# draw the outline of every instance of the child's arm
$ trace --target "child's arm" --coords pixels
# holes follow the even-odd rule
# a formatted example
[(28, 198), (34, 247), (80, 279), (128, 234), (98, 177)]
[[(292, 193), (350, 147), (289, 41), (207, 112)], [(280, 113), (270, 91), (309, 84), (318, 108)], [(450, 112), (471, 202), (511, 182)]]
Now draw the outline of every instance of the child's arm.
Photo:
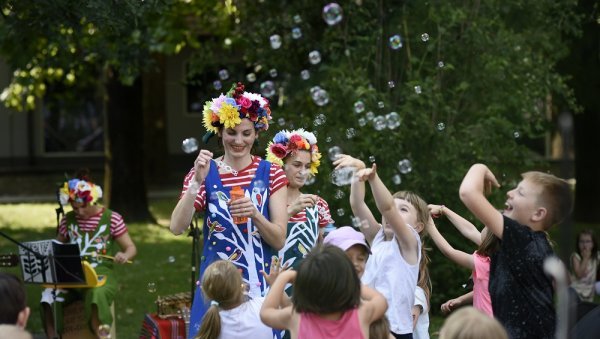
[(296, 272), (291, 269), (280, 274), (273, 285), (272, 285), (268, 294), (264, 301), (260, 311), (260, 318), (263, 323), (270, 327), (280, 329), (289, 329), (291, 325), (293, 313), (293, 306), (290, 305), (280, 309), (285, 286), (288, 282), (293, 282), (296, 276)]
[(399, 245), (402, 256), (409, 264), (416, 264), (418, 261), (418, 244), (420, 240), (416, 238), (413, 232), (405, 222), (402, 217), (395, 204), (393, 197), (376, 173), (376, 166), (374, 163), (372, 168), (359, 171), (359, 177), (368, 178), (373, 195), (378, 209), (382, 214), (393, 230)]
[[(351, 186), (350, 201), (350, 206), (355, 217), (359, 218), (363, 222), (367, 222), (366, 227), (360, 227), (361, 232), (363, 232), (368, 243), (371, 244), (375, 236), (381, 227), (365, 202), (365, 185), (364, 181), (358, 180), (352, 182)], [(359, 171), (365, 168), (364, 162), (351, 156), (342, 154), (335, 160), (333, 164), (336, 165), (336, 169), (347, 167), (354, 167)]]
[(447, 314), (451, 312), (455, 309), (461, 306), (468, 304), (472, 304), (473, 298), (473, 291), (471, 291), (467, 293), (454, 299), (449, 300), (445, 303), (441, 305), (441, 309), (442, 313)]
[(477, 245), (481, 245), (481, 234), (477, 228), (470, 222), (444, 205), (437, 205), (430, 204), (428, 207), (431, 215), (435, 217), (444, 215), (455, 227), (466, 238), (470, 240)]
[[(271, 262), (271, 268), (268, 274), (261, 270), (260, 272), (263, 276), (267, 282), (268, 286), (272, 286), (275, 282), (278, 276), (283, 272), (289, 268), (287, 264), (282, 267), (281, 266), (280, 258), (277, 256), (273, 256)], [(280, 306), (284, 307), (292, 305), (291, 298), (284, 292), (282, 295)]]
[(375, 290), (366, 285), (361, 285), (361, 297), (362, 301), (358, 311), (361, 315), (361, 319), (364, 319), (367, 326), (384, 316), (385, 313), (388, 307), (387, 301), (383, 295)]
[(473, 259), (473, 255), (454, 249), (439, 232), (434, 223), (430, 216), (426, 229), (429, 235), (433, 240), (436, 245), (445, 256), (456, 263), (462, 266), (473, 270), (474, 266)]
[(475, 164), (469, 170), (462, 181), (459, 192), (460, 198), (469, 210), (499, 238), (502, 239), (503, 231), (503, 217), (501, 213), (497, 211), (485, 197), (485, 193), (488, 189), (491, 190), (492, 186), (500, 187), (495, 177), (488, 167), (482, 164)]

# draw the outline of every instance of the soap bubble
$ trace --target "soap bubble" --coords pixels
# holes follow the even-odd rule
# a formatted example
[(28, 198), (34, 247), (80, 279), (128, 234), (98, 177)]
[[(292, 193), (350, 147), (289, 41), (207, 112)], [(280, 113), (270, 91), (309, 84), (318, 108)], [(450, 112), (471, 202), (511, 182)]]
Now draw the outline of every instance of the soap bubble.
[(332, 161), (336, 160), (338, 155), (341, 154), (342, 154), (342, 149), (338, 146), (332, 146), (328, 151), (328, 156), (331, 161)]
[(224, 39), (224, 43), (226, 46), (230, 46), (232, 43), (232, 39), (230, 38), (226, 38)]
[(321, 106), (325, 106), (329, 101), (329, 97), (328, 92), (322, 89), (319, 89), (313, 93), (312, 98), (316, 105)]
[(174, 263), (176, 260), (175, 256), (169, 256), (167, 260), (169, 263)]
[(364, 102), (359, 100), (354, 103), (354, 110), (356, 114), (361, 113), (365, 110), (365, 106)]
[(338, 199), (343, 199), (345, 195), (345, 193), (341, 190), (338, 189), (334, 194), (334, 198), (340, 200)]
[(344, 209), (340, 208), (337, 211), (337, 215), (340, 216), (340, 217), (345, 215), (345, 213)]
[(222, 89), (222, 85), (221, 81), (217, 80), (213, 82), (213, 86), (215, 90), (220, 90)]
[(373, 120), (375, 115), (374, 114), (372, 111), (368, 111), (370, 112), (367, 112), (365, 116), (369, 122), (370, 121)]
[(429, 39), (429, 35), (428, 33), (425, 33), (421, 34), (421, 39), (423, 42), (427, 42)]
[(365, 118), (361, 117), (362, 118), (359, 118), (357, 122), (359, 123), (357, 124), (361, 127), (364, 127), (366, 125), (367, 121)]
[(271, 35), (269, 39), (270, 39), (270, 44), (272, 49), (278, 49), (280, 48), (282, 43), (281, 36), (277, 34), (273, 34), (275, 35)]
[(224, 69), (220, 69), (218, 73), (220, 79), (222, 80), (226, 80), (230, 77), (229, 76), (228, 70)]
[(297, 14), (298, 15), (294, 15), (293, 18), (294, 23), (297, 23), (298, 24), (302, 22), (302, 20), (301, 16)]
[(269, 98), (273, 96), (276, 92), (275, 85), (272, 81), (269, 80), (262, 82), (260, 86), (260, 91), (263, 96)]
[(301, 73), (301, 78), (304, 80), (308, 80), (310, 77), (310, 72), (307, 70), (302, 70)]
[(398, 113), (394, 112), (390, 112), (390, 113), (386, 115), (385, 120), (386, 118), (387, 127), (390, 129), (394, 129), (400, 126), (401, 122)]
[(319, 51), (315, 50), (314, 50), (309, 53), (309, 62), (314, 65), (315, 65), (321, 62), (321, 56)]
[(111, 326), (107, 324), (103, 324), (98, 326), (98, 334), (99, 338), (104, 339), (110, 339), (111, 337)]
[(376, 157), (374, 155), (370, 155), (369, 158), (368, 157), (370, 163), (375, 163), (376, 161)]
[(274, 68), (269, 70), (269, 74), (272, 78), (276, 78), (278, 76), (278, 72), (277, 69)]
[(402, 40), (401, 36), (397, 34), (392, 36), (389, 39), (389, 44), (391, 49), (395, 50), (399, 49), (403, 47)]
[(248, 82), (252, 82), (256, 81), (256, 77), (255, 73), (250, 73), (246, 75), (246, 78)]
[(443, 61), (438, 61), (437, 65), (439, 68), (443, 68), (445, 65)]
[(514, 138), (516, 139), (520, 138), (520, 133), (519, 131), (515, 131), (513, 134)]
[(393, 81), (388, 81), (388, 87), (390, 88), (394, 88), (395, 86), (395, 82)]
[(356, 132), (354, 128), (349, 128), (347, 129), (346, 130), (346, 135), (347, 139), (349, 139), (353, 138), (356, 134)]
[(381, 116), (378, 116), (373, 119), (373, 123), (375, 130), (380, 131), (386, 128), (387, 126), (386, 120), (385, 117)]
[(398, 168), (401, 174), (406, 174), (412, 171), (412, 165), (409, 159), (404, 159), (398, 162)]
[(292, 30), (292, 35), (293, 39), (298, 39), (302, 37), (302, 32), (300, 28), (298, 27), (294, 27)]
[(401, 176), (399, 174), (395, 174), (392, 178), (392, 182), (396, 185), (400, 185), (401, 183)]
[(147, 286), (148, 292), (153, 293), (157, 292), (156, 291), (156, 284), (153, 282), (149, 282)]
[(199, 146), (198, 140), (192, 137), (191, 138), (187, 138), (182, 141), (182, 147), (183, 151), (187, 154), (189, 154), (193, 153), (197, 151)]
[(440, 130), (440, 132), (444, 130), (445, 128), (445, 124), (443, 122), (439, 122), (436, 127), (439, 132)]
[(379, 101), (378, 103), (378, 107), (380, 108), (384, 108), (385, 107), (385, 103), (383, 101)]
[(323, 18), (328, 25), (332, 26), (337, 24), (342, 20), (343, 16), (343, 11), (341, 7), (341, 6), (336, 3), (331, 3), (326, 5), (325, 5), (322, 12)]
[(421, 86), (417, 85), (418, 86), (414, 86), (415, 93), (417, 94), (421, 94), (422, 92)]
[(280, 126), (284, 126), (285, 124), (285, 119), (283, 118), (279, 118), (277, 121), (278, 125)]

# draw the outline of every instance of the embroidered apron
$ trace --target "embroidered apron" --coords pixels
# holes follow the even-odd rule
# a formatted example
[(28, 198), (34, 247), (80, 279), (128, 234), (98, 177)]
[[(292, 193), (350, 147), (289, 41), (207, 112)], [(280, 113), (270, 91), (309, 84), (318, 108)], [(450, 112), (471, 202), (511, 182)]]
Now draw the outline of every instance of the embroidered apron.
[[(205, 179), (206, 199), (206, 209), (204, 213), (203, 236), (203, 249), (200, 263), (199, 282), (207, 266), (220, 259), (229, 261), (241, 269), (243, 281), (249, 285), (249, 297), (259, 297), (265, 294), (267, 284), (260, 271), (269, 272), (269, 264), (274, 251), (261, 237), (251, 218), (244, 224), (234, 224), (227, 205), (231, 188), (223, 186), (219, 174), (217, 164), (213, 162)], [(246, 196), (250, 198), (257, 209), (265, 218), (269, 219), (269, 194), (270, 162), (261, 159), (255, 176), (248, 187), (243, 187)], [(205, 299), (198, 284), (192, 306), (188, 338), (195, 337), (200, 328), (202, 317), (210, 305)]]

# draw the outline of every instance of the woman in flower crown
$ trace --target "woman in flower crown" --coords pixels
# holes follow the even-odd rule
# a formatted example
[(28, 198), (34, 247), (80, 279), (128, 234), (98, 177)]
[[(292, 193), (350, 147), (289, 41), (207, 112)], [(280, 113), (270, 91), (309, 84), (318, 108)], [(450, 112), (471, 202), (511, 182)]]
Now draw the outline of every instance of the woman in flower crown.
[[(283, 247), (285, 241), (287, 216), (286, 210), (287, 180), (281, 167), (251, 154), (252, 148), (260, 133), (268, 128), (271, 117), (268, 100), (258, 94), (245, 92), (243, 83), (236, 83), (227, 94), (206, 102), (203, 110), (204, 124), (208, 132), (205, 141), (212, 135), (218, 134), (225, 153), (216, 157), (206, 149), (202, 149), (184, 180), (181, 196), (172, 214), (170, 229), (175, 234), (181, 234), (189, 225), (196, 210), (204, 213), (203, 234), (203, 252), (200, 259), (200, 281), (207, 266), (218, 259), (229, 260), (241, 271), (243, 280), (249, 287), (249, 297), (261, 297), (265, 292), (267, 285), (261, 271), (268, 273), (271, 256)], [(189, 338), (196, 335), (203, 316), (209, 306), (198, 287), (191, 310)], [(240, 194), (235, 191), (241, 191), (241, 198), (232, 199), (232, 193)]]
[[(99, 326), (114, 323), (110, 308), (118, 290), (118, 280), (113, 271), (114, 263), (121, 264), (130, 263), (137, 251), (121, 215), (96, 203), (102, 196), (102, 189), (89, 180), (89, 174), (88, 170), (82, 170), (72, 179), (65, 183), (59, 190), (59, 200), (62, 205), (70, 204), (72, 208), (71, 212), (66, 213), (60, 222), (57, 239), (64, 243), (75, 243), (79, 245), (80, 252), (84, 260), (88, 261), (98, 274), (106, 276), (106, 283), (99, 287), (84, 289), (57, 290), (53, 297), (53, 289), (49, 288), (42, 293), (42, 311), (46, 334), (48, 338), (55, 338), (57, 333), (61, 333), (63, 328), (62, 315), (62, 306), (67, 304), (77, 299), (83, 299), (86, 322), (90, 328), (98, 337)], [(56, 302), (55, 308), (58, 328), (55, 329), (52, 308), (52, 302)]]
[(310, 177), (317, 174), (321, 156), (317, 144), (317, 140), (314, 134), (302, 129), (290, 131), (284, 130), (277, 133), (267, 148), (267, 160), (282, 166), (289, 181), (287, 195), (287, 211), (289, 218), (287, 225), (287, 238), (284, 247), (278, 254), (282, 259), (282, 266), (296, 268), (304, 257), (317, 243), (322, 236), (324, 227), (334, 224), (327, 202), (317, 195), (301, 193), (302, 189)]

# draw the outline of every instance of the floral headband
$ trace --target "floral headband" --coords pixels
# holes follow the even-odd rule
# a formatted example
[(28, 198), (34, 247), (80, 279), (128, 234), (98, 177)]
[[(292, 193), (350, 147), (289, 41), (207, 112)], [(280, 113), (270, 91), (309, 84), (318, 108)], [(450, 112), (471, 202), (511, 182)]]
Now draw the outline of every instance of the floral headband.
[(241, 119), (246, 118), (254, 123), (255, 129), (260, 130), (267, 130), (271, 119), (271, 113), (268, 100), (259, 94), (247, 92), (244, 91), (245, 86), (239, 82), (233, 85), (226, 95), (222, 94), (218, 97), (206, 102), (203, 109), (203, 124), (211, 136), (217, 133), (220, 127), (233, 128), (241, 123)]
[(66, 205), (70, 202), (86, 203), (95, 203), (98, 199), (102, 198), (102, 190), (100, 186), (88, 181), (77, 179), (71, 179), (62, 186), (59, 190), (59, 200), (61, 205)]
[(267, 154), (266, 159), (271, 162), (283, 166), (283, 160), (289, 155), (299, 150), (305, 150), (311, 152), (311, 161), (310, 174), (315, 175), (318, 171), (318, 167), (320, 164), (321, 153), (320, 155), (317, 144), (317, 140), (314, 134), (303, 129), (290, 131), (284, 130), (276, 134), (273, 139), (268, 145), (266, 150)]

